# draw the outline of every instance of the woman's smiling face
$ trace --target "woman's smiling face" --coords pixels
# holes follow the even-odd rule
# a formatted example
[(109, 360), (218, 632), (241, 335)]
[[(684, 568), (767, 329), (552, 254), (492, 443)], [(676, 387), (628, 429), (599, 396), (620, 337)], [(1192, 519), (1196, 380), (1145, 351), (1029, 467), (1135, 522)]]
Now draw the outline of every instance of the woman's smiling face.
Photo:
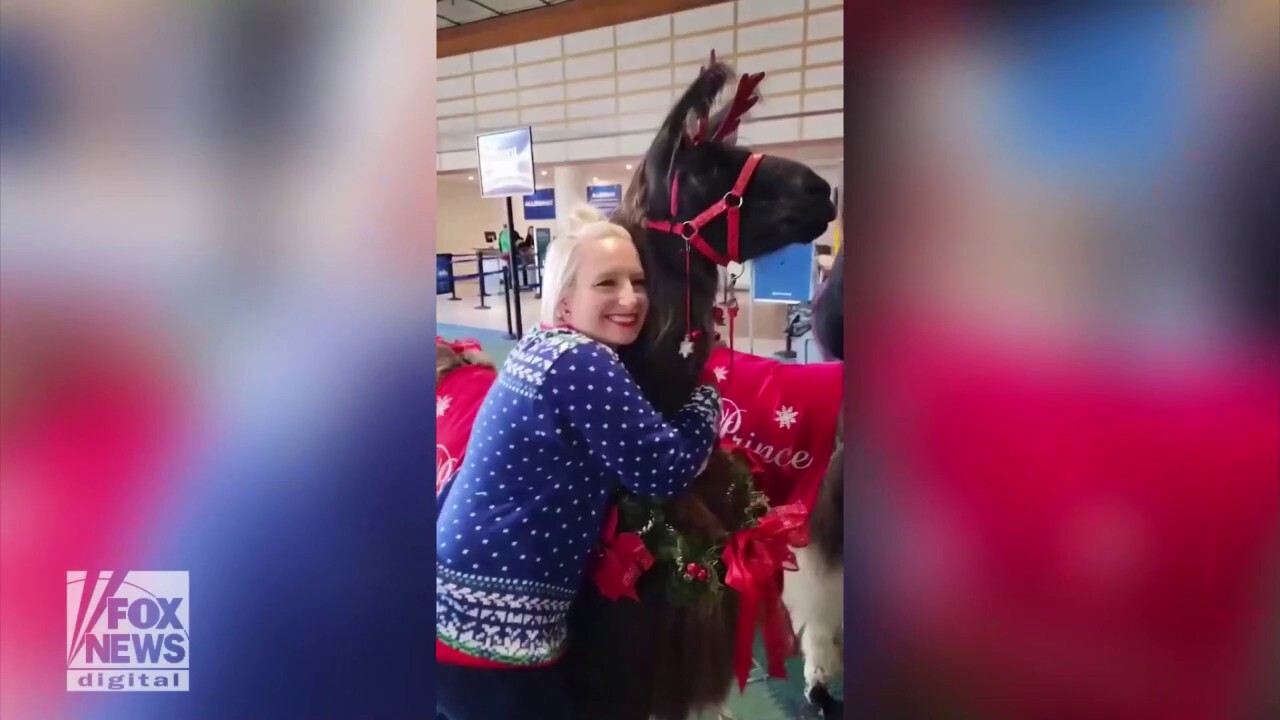
[(628, 345), (637, 339), (649, 307), (642, 265), (634, 244), (627, 239), (615, 237), (605, 237), (586, 241), (577, 249), (580, 254), (575, 280), (561, 302), (561, 320), (588, 336), (613, 347)]

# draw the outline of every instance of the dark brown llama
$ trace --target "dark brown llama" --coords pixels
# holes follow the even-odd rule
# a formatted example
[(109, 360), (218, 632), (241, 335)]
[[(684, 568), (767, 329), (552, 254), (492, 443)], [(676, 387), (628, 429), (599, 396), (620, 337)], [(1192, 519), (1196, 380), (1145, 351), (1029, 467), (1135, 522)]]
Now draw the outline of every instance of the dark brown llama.
[[(638, 168), (614, 221), (627, 227), (640, 250), (648, 278), (651, 310), (639, 341), (619, 353), (655, 408), (670, 416), (682, 406), (696, 386), (712, 346), (719, 265), (760, 257), (790, 243), (808, 243), (819, 237), (835, 217), (829, 184), (806, 166), (790, 160), (757, 154), (734, 143), (741, 115), (756, 102), (755, 89), (763, 75), (743, 76), (731, 101), (713, 115), (713, 105), (734, 76), (731, 67), (712, 60), (673, 108)], [(640, 602), (605, 600), (589, 582), (579, 597), (570, 620), (570, 646), (566, 662), (581, 718), (593, 720), (685, 720), (691, 713), (721, 706), (732, 685), (738, 594), (727, 590), (719, 606), (681, 607), (669, 603), (660, 579), (650, 573), (639, 580)], [(690, 492), (668, 505), (668, 517), (677, 529), (705, 541), (723, 537), (743, 513), (725, 500), (730, 464), (727, 456), (717, 452)]]

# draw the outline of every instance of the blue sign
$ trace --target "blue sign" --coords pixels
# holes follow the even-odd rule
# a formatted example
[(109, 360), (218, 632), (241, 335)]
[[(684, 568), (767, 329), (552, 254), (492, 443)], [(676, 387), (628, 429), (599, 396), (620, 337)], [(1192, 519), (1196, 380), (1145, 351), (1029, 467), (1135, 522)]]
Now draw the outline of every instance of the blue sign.
[(598, 209), (607, 217), (612, 215), (617, 209), (620, 204), (623, 190), (621, 184), (609, 185), (587, 186), (587, 203)]
[(437, 255), (437, 294), (453, 293), (452, 258), (452, 254), (448, 253), (441, 253)]
[(545, 188), (523, 196), (524, 219), (529, 220), (548, 220), (555, 219), (555, 199), (554, 188)]
[(814, 293), (815, 249), (812, 244), (792, 244), (752, 261), (753, 273), (751, 288), (753, 300), (761, 302), (798, 303), (811, 301)]

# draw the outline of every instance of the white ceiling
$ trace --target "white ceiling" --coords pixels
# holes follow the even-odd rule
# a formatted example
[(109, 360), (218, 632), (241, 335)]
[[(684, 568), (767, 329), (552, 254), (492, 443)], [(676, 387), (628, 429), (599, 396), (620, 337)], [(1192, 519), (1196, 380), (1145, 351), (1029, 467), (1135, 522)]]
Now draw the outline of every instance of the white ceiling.
[(436, 65), (438, 171), (475, 171), (475, 135), (483, 131), (529, 126), (540, 146), (543, 163), (623, 160), (643, 154), (674, 103), (698, 74), (711, 49), (744, 72), (765, 72), (763, 99), (743, 124), (741, 138), (745, 144), (757, 146), (826, 141), (843, 137), (843, 0), (734, 0), (616, 25), (439, 59)]
[[(843, 141), (800, 144), (782, 144), (760, 149), (772, 155), (793, 159), (804, 163), (815, 169), (837, 167), (843, 165)], [(599, 178), (602, 183), (625, 183), (632, 170), (624, 161), (611, 162), (555, 163), (562, 165), (573, 165), (583, 174)], [(475, 170), (437, 173), (438, 183), (449, 185), (475, 183)], [(554, 164), (537, 165), (539, 177), (535, 178), (538, 187), (552, 187)]]
[(564, 2), (568, 0), (437, 0), (437, 29), (442, 29), (540, 8)]

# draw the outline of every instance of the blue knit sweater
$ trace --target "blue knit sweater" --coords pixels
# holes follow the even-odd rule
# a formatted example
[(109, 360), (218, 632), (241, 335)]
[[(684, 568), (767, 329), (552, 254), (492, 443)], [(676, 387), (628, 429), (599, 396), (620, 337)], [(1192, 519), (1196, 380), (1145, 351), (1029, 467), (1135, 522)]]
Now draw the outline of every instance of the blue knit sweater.
[(508, 665), (535, 665), (557, 660), (565, 643), (567, 611), (580, 586), (613, 492), (619, 483), (634, 494), (669, 498), (688, 487), (710, 453), (715, 441), (720, 399), (712, 386), (701, 386), (670, 424), (652, 408), (613, 350), (569, 329), (537, 329), (522, 339), (512, 351), (478, 415), (463, 464), (445, 493), (437, 522), (437, 641), (466, 655)]

